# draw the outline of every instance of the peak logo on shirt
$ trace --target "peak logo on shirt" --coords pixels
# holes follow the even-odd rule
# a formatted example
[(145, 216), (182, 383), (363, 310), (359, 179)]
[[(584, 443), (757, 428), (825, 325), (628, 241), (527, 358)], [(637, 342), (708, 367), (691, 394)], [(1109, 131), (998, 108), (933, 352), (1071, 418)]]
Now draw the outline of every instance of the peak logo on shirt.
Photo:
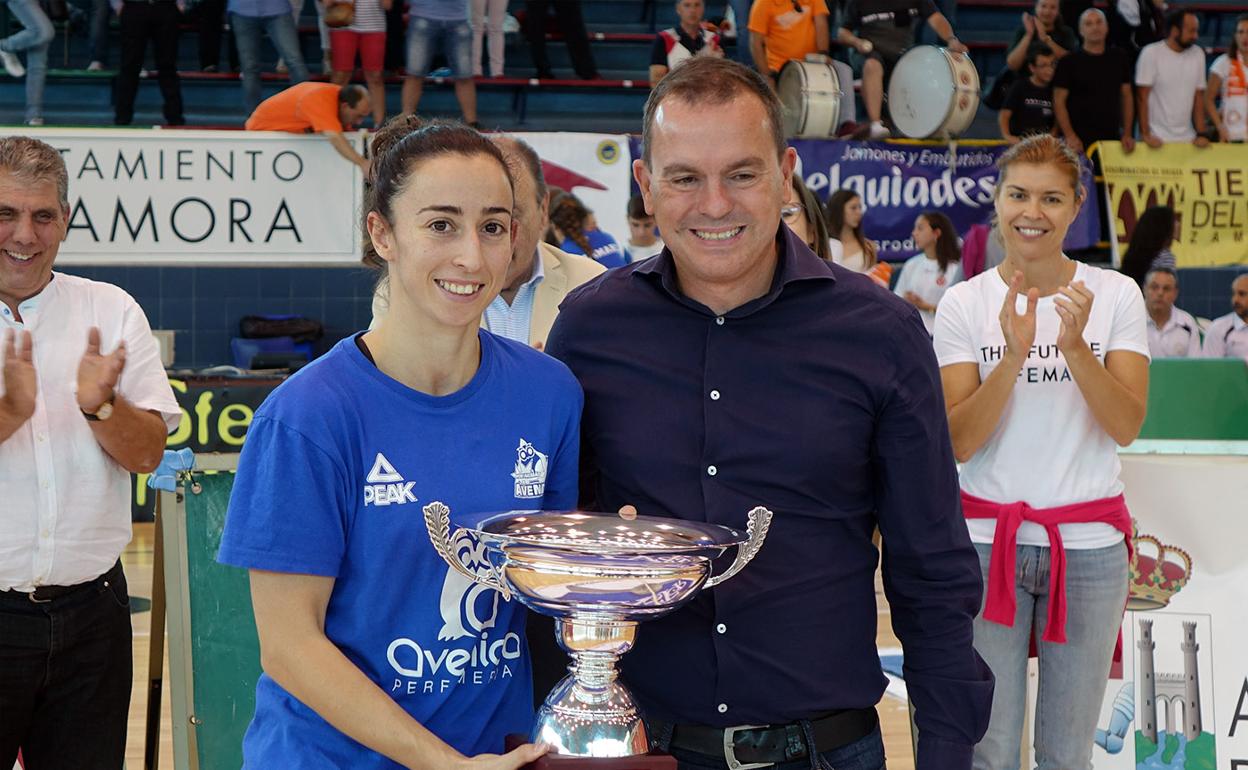
[(536, 450), (532, 444), (521, 437), (517, 450), (517, 458), (514, 471), (511, 475), (514, 480), (514, 493), (516, 498), (528, 499), (544, 497), (545, 485), (548, 468), (548, 456)]
[(366, 507), (370, 505), (383, 506), (394, 504), (399, 505), (417, 501), (417, 497), (411, 492), (415, 482), (406, 481), (380, 451), (377, 455), (371, 469), (367, 475), (364, 490), (364, 503)]

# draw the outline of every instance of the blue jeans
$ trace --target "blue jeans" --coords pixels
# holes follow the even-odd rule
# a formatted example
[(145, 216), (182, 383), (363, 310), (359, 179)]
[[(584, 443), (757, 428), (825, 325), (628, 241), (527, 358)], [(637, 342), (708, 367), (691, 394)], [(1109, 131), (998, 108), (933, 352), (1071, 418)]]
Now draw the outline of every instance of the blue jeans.
[(0, 41), (0, 50), (16, 53), (25, 51), (27, 56), (26, 67), (26, 105), (25, 120), (43, 117), (43, 96), (47, 70), (47, 55), (49, 46), (54, 36), (54, 28), (36, 0), (7, 0), (9, 9), (24, 29)]
[[(1038, 641), (1039, 674), (1034, 733), (1036, 770), (1090, 770), (1094, 738), (1116, 641), (1120, 629), (1128, 584), (1126, 544), (1120, 543), (1103, 549), (1067, 550), (1066, 583), (1067, 615), (1065, 645)], [(1029, 644), (1033, 629), (1038, 639), (1043, 633), (1049, 609), (1050, 548), (1018, 545), (1015, 588), (1017, 609), (1013, 628), (982, 619), (982, 609), (974, 624), (974, 646), (997, 678), (988, 731), (974, 750), (974, 770), (1019, 770), (1021, 736), (1025, 706)], [(987, 585), (991, 545), (975, 544)]]
[(472, 60), (471, 56), (472, 30), (468, 19), (448, 21), (430, 19), (411, 14), (408, 27), (406, 74), (411, 77), (423, 77), (428, 71), (429, 64), (440, 43), (454, 77), (459, 78), (472, 78)]
[(244, 103), (249, 116), (261, 102), (261, 82), (260, 78), (262, 33), (266, 33), (288, 68), (290, 85), (308, 80), (309, 72), (301, 52), (296, 25), (291, 13), (283, 13), (273, 16), (245, 16), (231, 12), (230, 20), (236, 41), (242, 75)]
[[(810, 770), (817, 767), (821, 770), (885, 770), (885, 756), (881, 733), (878, 727), (873, 733), (847, 745), (821, 753), (813, 760), (809, 758), (772, 765), (773, 770)], [(673, 748), (669, 751), (678, 761), (678, 770), (700, 770), (704, 768), (727, 769), (728, 765), (723, 755), (715, 757)]]

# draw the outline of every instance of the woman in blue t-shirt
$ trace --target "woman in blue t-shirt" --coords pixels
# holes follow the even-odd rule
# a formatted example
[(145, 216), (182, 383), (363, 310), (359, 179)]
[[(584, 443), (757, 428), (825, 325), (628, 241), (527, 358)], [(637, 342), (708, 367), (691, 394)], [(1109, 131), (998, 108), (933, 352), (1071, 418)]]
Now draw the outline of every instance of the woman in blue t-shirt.
[(553, 198), (550, 205), (549, 218), (560, 249), (568, 253), (588, 256), (609, 269), (625, 265), (628, 261), (624, 251), (613, 237), (599, 229), (593, 214), (576, 196), (563, 191)]
[[(375, 329), (349, 337), (280, 386), (259, 409), (246, 437), (218, 560), (249, 569), (264, 672), (257, 686), (256, 711), (243, 743), (246, 768), (474, 768), (511, 770), (537, 759), (546, 748), (529, 744), (500, 757), (506, 734), (527, 734), (532, 724), (531, 670), (524, 640), (524, 608), (450, 570), (431, 546), (421, 507), (439, 501), (461, 516), (500, 510), (575, 507), (581, 392), (573, 376), (557, 360), (479, 329), (481, 314), (503, 285), (515, 235), (512, 182), (504, 159), (491, 142), (467, 127), (435, 124), (391, 137), (392, 145), (374, 161), (373, 185), (365, 204), (366, 260), (388, 273), (390, 307)], [(475, 542), (462, 537), (453, 548), (463, 567), (480, 573), (489, 568)]]

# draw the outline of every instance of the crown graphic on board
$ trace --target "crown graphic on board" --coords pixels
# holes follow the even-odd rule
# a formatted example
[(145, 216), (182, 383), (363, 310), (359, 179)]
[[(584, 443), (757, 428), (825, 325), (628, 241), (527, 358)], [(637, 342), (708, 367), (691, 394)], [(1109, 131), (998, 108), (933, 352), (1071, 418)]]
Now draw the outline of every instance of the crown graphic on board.
[(1164, 544), (1154, 536), (1138, 533), (1138, 527), (1133, 521), (1133, 539), (1135, 545), (1129, 568), (1129, 593), (1127, 603), (1127, 610), (1152, 610), (1167, 606), (1173, 597), (1187, 584), (1192, 572), (1192, 560), (1189, 554), (1180, 548)]

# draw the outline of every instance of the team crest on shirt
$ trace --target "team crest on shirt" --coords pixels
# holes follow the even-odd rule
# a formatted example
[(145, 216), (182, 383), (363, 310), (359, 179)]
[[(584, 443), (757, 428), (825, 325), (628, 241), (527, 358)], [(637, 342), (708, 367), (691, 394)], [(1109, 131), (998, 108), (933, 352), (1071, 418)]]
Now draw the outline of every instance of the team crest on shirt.
[(548, 469), (548, 456), (540, 452), (529, 442), (521, 437), (516, 451), (517, 458), (513, 474), (515, 497), (523, 499), (542, 498), (545, 493), (545, 486)]

